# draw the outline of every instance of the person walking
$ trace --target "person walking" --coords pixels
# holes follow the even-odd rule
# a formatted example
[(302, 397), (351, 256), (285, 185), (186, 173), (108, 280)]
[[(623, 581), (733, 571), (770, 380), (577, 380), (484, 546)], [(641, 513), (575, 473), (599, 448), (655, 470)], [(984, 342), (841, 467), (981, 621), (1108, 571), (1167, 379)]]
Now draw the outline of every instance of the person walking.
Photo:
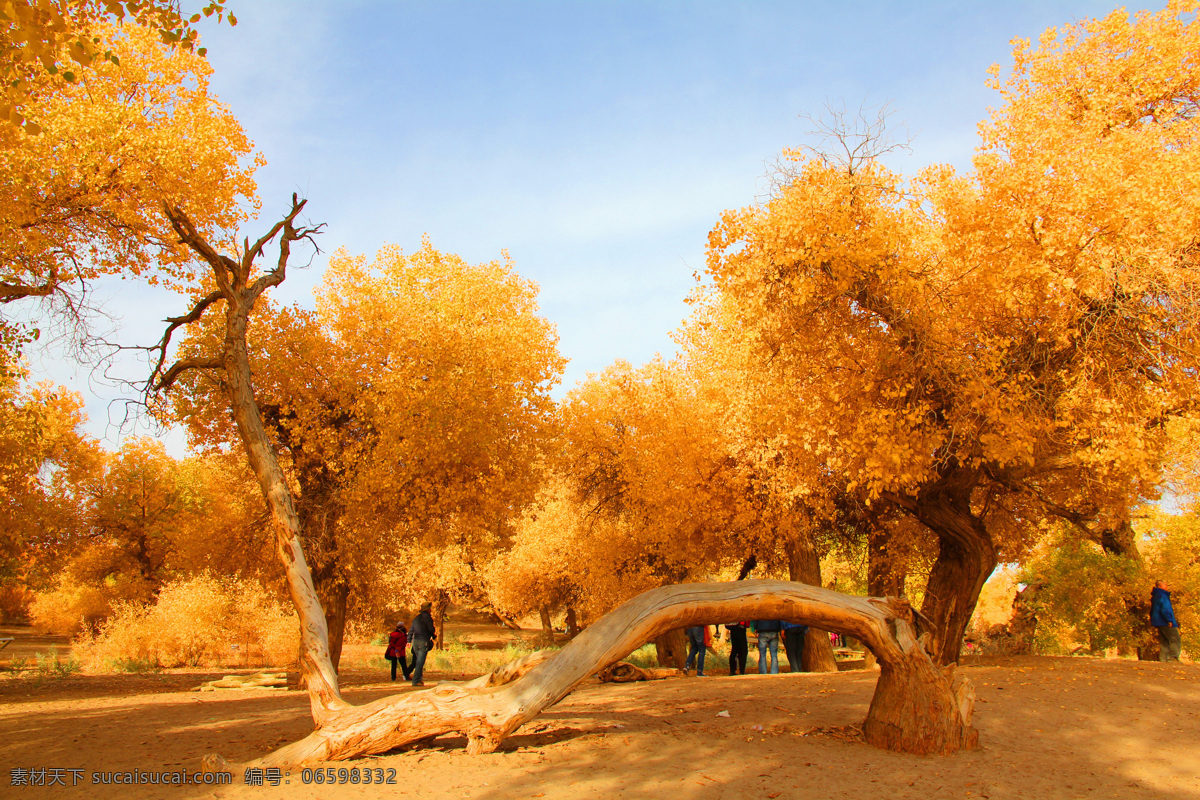
[(685, 663), (684, 672), (686, 676), (694, 661), (697, 666), (697, 676), (701, 677), (705, 676), (704, 666), (706, 651), (707, 625), (702, 626), (693, 626), (686, 629), (686, 633), (689, 640), (689, 652)]
[(397, 665), (401, 668), (406, 681), (410, 679), (410, 667), (407, 662), (407, 656), (406, 652), (408, 643), (407, 630), (403, 622), (398, 622), (396, 627), (389, 635), (389, 642), (384, 656), (391, 662), (391, 681), (397, 681)]
[(409, 631), (412, 643), (413, 661), (411, 668), (411, 680), (414, 687), (423, 686), (423, 670), (425, 662), (433, 641), (436, 637), (436, 630), (431, 616), (432, 603), (426, 602), (421, 606), (418, 614), (413, 620)]
[(730, 640), (729, 675), (745, 675), (748, 652), (747, 630), (749, 623), (744, 621), (725, 625)]
[(779, 636), (783, 624), (778, 620), (756, 620), (753, 626), (758, 636), (757, 646), (759, 654), (758, 665), (758, 674), (768, 674), (767, 655), (769, 651), (770, 657), (770, 674), (779, 674), (778, 655)]
[(1163, 662), (1180, 660), (1181, 640), (1178, 623), (1173, 612), (1168, 585), (1165, 581), (1158, 580), (1152, 590), (1151, 597), (1151, 625), (1156, 629), (1160, 643), (1159, 661)]
[(791, 673), (804, 672), (802, 661), (805, 638), (808, 626), (787, 622), (782, 623), (784, 644)]

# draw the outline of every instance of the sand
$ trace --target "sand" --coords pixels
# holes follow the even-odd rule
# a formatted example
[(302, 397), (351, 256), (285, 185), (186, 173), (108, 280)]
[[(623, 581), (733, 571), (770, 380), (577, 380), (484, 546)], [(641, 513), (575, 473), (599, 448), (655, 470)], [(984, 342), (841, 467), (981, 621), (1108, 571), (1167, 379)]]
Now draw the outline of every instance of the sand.
[[(186, 690), (218, 673), (135, 676), (81, 676), (37, 682), (25, 679), (0, 682), (0, 797), (339, 798), (397, 797), (498, 799), (535, 797), (572, 798), (1027, 798), (1126, 797), (1200, 799), (1200, 665), (1077, 658), (986, 658), (963, 667), (978, 688), (979, 750), (950, 757), (916, 757), (882, 751), (856, 740), (846, 729), (865, 717), (877, 673), (858, 671), (822, 675), (724, 676), (617, 685), (589, 682), (506, 741), (499, 753), (466, 756), (463, 739), (441, 738), (431, 746), (331, 767), (366, 768), (396, 782), (390, 786), (306, 783), (295, 770), (278, 787), (244, 785), (240, 770), (230, 786), (93, 786), (93, 772), (198, 769), (203, 755), (214, 751), (234, 762), (246, 761), (311, 730), (305, 695), (299, 692), (240, 691), (202, 694)], [(347, 699), (358, 703), (408, 688), (362, 671), (344, 675)], [(13, 769), (57, 768), (67, 787), (12, 786)], [(82, 770), (74, 788), (70, 769)]]

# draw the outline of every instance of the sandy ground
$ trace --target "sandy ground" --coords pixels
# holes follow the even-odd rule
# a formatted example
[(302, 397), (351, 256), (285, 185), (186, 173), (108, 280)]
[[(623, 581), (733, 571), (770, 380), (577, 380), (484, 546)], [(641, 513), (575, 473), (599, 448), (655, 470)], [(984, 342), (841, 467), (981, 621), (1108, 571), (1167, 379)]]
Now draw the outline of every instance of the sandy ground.
[[(197, 769), (204, 753), (217, 752), (234, 762), (248, 760), (311, 730), (305, 695), (298, 692), (186, 692), (206, 676), (199, 673), (9, 681), (0, 685), (0, 786), (1, 797), (242, 798), (334, 798), (401, 797), (494, 799), (536, 797), (559, 798), (1062, 798), (1089, 797), (1200, 798), (1200, 665), (1144, 663), (1116, 660), (1029, 657), (988, 659), (964, 667), (980, 692), (976, 718), (982, 748), (949, 758), (899, 755), (813, 729), (846, 727), (865, 718), (877, 673), (860, 671), (834, 674), (690, 678), (624, 685), (586, 684), (507, 741), (499, 753), (466, 756), (463, 739), (441, 738), (433, 746), (333, 767), (369, 767), (394, 785), (307, 785), (295, 770), (277, 787), (244, 785), (240, 770), (229, 787), (94, 786), (92, 772)], [(345, 675), (347, 700), (360, 703), (406, 687), (360, 673)], [(67, 787), (13, 786), (13, 769), (59, 768)], [(81, 770), (79, 784), (72, 788), (72, 769)]]

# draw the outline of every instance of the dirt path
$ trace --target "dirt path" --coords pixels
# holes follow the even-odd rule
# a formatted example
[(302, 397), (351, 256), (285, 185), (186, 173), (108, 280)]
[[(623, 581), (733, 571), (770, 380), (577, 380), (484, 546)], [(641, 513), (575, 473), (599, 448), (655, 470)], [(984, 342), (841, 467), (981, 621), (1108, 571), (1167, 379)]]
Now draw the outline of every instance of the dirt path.
[[(809, 730), (851, 725), (864, 719), (873, 688), (875, 673), (697, 678), (628, 685), (586, 684), (489, 756), (466, 756), (460, 740), (438, 740), (433, 747), (335, 766), (396, 770), (385, 796), (490, 800), (524, 797), (573, 798), (928, 798), (1136, 797), (1200, 799), (1200, 666), (1083, 659), (1009, 658), (966, 668), (978, 688), (982, 750), (949, 758), (902, 756)], [(92, 786), (93, 771), (196, 769), (203, 754), (216, 751), (236, 763), (310, 731), (306, 700), (302, 694), (161, 692), (119, 696), (93, 688), (92, 693), (9, 697), (0, 707), (0, 795), (147, 798), (364, 798), (380, 796), (379, 786), (306, 784), (293, 772), (279, 788), (243, 785), (240, 770), (229, 787)], [(12, 787), (12, 768), (83, 769), (81, 783), (74, 788)], [(348, 700), (360, 703), (394, 690), (387, 682), (347, 689)]]

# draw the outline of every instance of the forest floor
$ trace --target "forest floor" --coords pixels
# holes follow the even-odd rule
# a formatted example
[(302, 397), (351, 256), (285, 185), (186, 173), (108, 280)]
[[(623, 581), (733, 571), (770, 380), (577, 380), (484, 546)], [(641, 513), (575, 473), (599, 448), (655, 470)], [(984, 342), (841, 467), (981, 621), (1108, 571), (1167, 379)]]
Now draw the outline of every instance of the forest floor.
[[(329, 767), (369, 769), (395, 785), (304, 783), (304, 773), (293, 770), (278, 787), (245, 785), (243, 771), (235, 769), (229, 786), (96, 785), (106, 772), (197, 770), (205, 753), (218, 753), (234, 763), (250, 760), (311, 731), (307, 699), (300, 691), (247, 690), (203, 693), (191, 691), (203, 681), (239, 670), (170, 670), (157, 674), (0, 678), (0, 797), (199, 798), (405, 798), (645, 798), (681, 800), (728, 798), (1169, 798), (1200, 800), (1200, 665), (1086, 658), (984, 657), (962, 666), (979, 691), (974, 722), (980, 733), (980, 750), (949, 757), (918, 757), (882, 751), (856, 740), (851, 727), (866, 716), (878, 672), (728, 676), (710, 666), (711, 677), (616, 685), (590, 681), (507, 740), (494, 755), (467, 756), (462, 738), (444, 737), (425, 747)], [(391, 684), (382, 670), (351, 665), (342, 676), (346, 699), (359, 704), (393, 692), (418, 691), (403, 683)], [(66, 786), (45, 787), (13, 785), (29, 770), (45, 769), (47, 783), (57, 774)], [(473, 626), (458, 641), (487, 640), (487, 629)], [(427, 675), (427, 683), (466, 676), (434, 671)], [(497, 643), (513, 634), (496, 631)]]

